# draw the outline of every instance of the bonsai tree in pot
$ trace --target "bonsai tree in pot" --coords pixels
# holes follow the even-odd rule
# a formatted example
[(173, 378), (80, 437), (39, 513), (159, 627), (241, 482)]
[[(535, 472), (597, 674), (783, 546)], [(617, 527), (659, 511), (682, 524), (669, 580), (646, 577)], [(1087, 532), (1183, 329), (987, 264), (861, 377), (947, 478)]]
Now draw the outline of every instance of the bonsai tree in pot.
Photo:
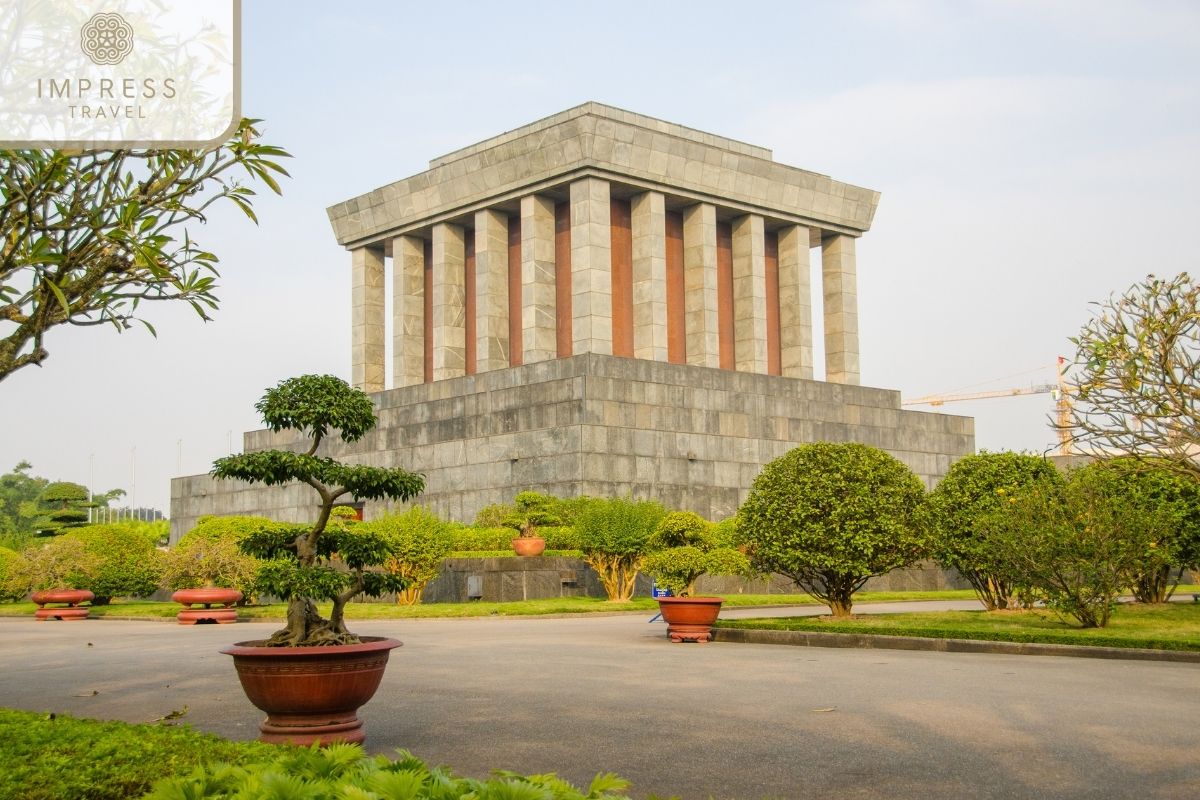
[(503, 520), (503, 526), (518, 531), (518, 538), (513, 540), (512, 545), (518, 556), (536, 556), (545, 551), (545, 539), (537, 535), (537, 527), (542, 526), (560, 525), (561, 520), (555, 509), (557, 498), (532, 491), (525, 491), (517, 494), (514, 498), (512, 511)]
[[(366, 528), (332, 521), (334, 505), (342, 498), (409, 500), (425, 489), (423, 476), (400, 469), (347, 464), (316, 454), (323, 440), (337, 431), (345, 442), (356, 442), (373, 429), (377, 422), (370, 397), (333, 376), (306, 375), (286, 380), (269, 390), (255, 406), (271, 431), (298, 430), (308, 441), (303, 451), (270, 450), (229, 456), (215, 461), (212, 476), (277, 486), (299, 481), (311, 487), (318, 497), (315, 522), (310, 525), (267, 524), (244, 537), (241, 550), (264, 560), (256, 582), (261, 591), (287, 600), (287, 625), (265, 641), (240, 643), (222, 652), (232, 655), (250, 701), (269, 713), (261, 728), (264, 741), (300, 743), (361, 742), (365, 737), (355, 711), (373, 695), (382, 677), (389, 650), (400, 645), (397, 640), (355, 636), (344, 625), (344, 606), (358, 594), (378, 595), (406, 588), (406, 578), (372, 568), (382, 566), (393, 553), (386, 538)], [(361, 662), (356, 666), (316, 665), (334, 658), (349, 658)], [(328, 619), (319, 614), (317, 600), (333, 602)], [(278, 665), (278, 674), (269, 674), (263, 664)]]
[[(33, 590), (31, 600), (39, 606), (34, 616), (38, 620), (87, 620), (91, 608), (79, 604), (94, 600), (94, 593), (88, 589), (100, 567), (100, 558), (80, 539), (67, 536), (57, 537), (43, 545), (32, 545), (24, 551), (21, 566), (25, 571), (23, 582)], [(66, 607), (46, 607), (52, 604)]]
[(750, 566), (747, 557), (720, 536), (718, 528), (693, 512), (670, 512), (662, 519), (648, 543), (649, 552), (642, 563), (642, 571), (654, 577), (658, 585), (669, 590), (673, 596), (658, 598), (661, 612), (668, 625), (668, 634), (672, 641), (710, 641), (711, 625), (718, 615), (723, 599), (718, 597), (695, 597), (695, 583), (703, 574), (722, 575), (750, 574)]
[(181, 624), (194, 624), (198, 622), (234, 622), (238, 616), (233, 604), (239, 604), (251, 593), (258, 576), (260, 560), (241, 551), (240, 541), (251, 532), (272, 523), (265, 517), (210, 517), (201, 517), (195, 528), (188, 532), (166, 555), (162, 582), (165, 587), (174, 590), (172, 599), (185, 607), (177, 616)]

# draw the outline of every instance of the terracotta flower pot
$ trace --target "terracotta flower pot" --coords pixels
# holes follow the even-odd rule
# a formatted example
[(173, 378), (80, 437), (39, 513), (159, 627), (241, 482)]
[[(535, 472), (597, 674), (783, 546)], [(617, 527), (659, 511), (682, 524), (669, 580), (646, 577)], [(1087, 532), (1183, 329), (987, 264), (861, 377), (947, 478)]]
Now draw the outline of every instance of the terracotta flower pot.
[[(225, 588), (180, 589), (172, 594), (172, 601), (182, 604), (185, 608), (176, 615), (180, 624), (191, 625), (199, 623), (233, 623), (237, 621), (237, 612), (232, 606), (243, 598), (241, 591)], [(192, 606), (202, 606), (202, 608), (192, 608)]]
[(538, 556), (542, 554), (546, 547), (545, 539), (541, 537), (520, 537), (512, 540), (512, 546), (514, 551), (518, 556), (527, 557)]
[(712, 639), (711, 627), (718, 617), (724, 599), (717, 597), (659, 597), (658, 601), (663, 618), (668, 624), (668, 635), (672, 642), (696, 642), (707, 643)]
[(380, 684), (391, 650), (403, 644), (396, 639), (364, 636), (361, 644), (311, 647), (263, 647), (256, 641), (240, 642), (219, 652), (231, 655), (244, 691), (251, 703), (268, 714), (260, 726), (260, 740), (269, 743), (289, 743), (301, 745), (363, 742), (366, 736), (356, 711), (371, 699)]
[[(90, 614), (90, 607), (79, 607), (80, 603), (87, 602), (94, 599), (94, 595), (91, 591), (70, 589), (53, 589), (34, 592), (30, 599), (39, 606), (35, 613), (35, 618), (38, 622), (53, 619), (65, 621), (71, 621), (87, 619)], [(62, 608), (45, 608), (49, 604), (57, 604), (67, 606)]]

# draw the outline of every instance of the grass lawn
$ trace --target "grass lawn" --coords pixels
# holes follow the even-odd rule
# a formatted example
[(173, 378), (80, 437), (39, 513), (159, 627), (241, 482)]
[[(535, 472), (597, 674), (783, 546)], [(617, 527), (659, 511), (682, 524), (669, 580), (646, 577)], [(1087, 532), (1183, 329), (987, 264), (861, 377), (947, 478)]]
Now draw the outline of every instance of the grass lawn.
[[(598, 598), (570, 597), (509, 602), (438, 603), (403, 606), (385, 603), (350, 603), (345, 613), (348, 619), (389, 619), (548, 615), (626, 612), (652, 613), (658, 609), (656, 601), (648, 597), (637, 597), (628, 602), (614, 603)], [(92, 617), (147, 618), (173, 618), (182, 607), (174, 603), (116, 599), (110, 605), (92, 607)], [(866, 592), (855, 596), (859, 602), (883, 602), (925, 600), (969, 600), (975, 596), (970, 590), (913, 592)], [(817, 601), (805, 594), (730, 594), (725, 596), (726, 607), (743, 607), (781, 605), (817, 605)], [(283, 603), (239, 608), (239, 618), (245, 620), (282, 620), (286, 614)], [(32, 616), (36, 606), (31, 602), (0, 604), (0, 616)], [(321, 609), (327, 614), (330, 606), (326, 603)]]
[(920, 612), (864, 615), (845, 621), (795, 617), (760, 619), (723, 620), (716, 623), (721, 627), (839, 633), (862, 633), (916, 637), (964, 639), (1200, 651), (1200, 603), (1173, 603), (1156, 606), (1121, 604), (1115, 609), (1107, 627), (1100, 629), (1083, 629), (1047, 610), (986, 612), (982, 611)]
[[(346, 611), (347, 619), (463, 618), (467, 617), (555, 615), (597, 613), (654, 613), (658, 604), (650, 597), (637, 597), (628, 602), (614, 603), (599, 598), (568, 597), (509, 602), (436, 603), (405, 606), (374, 602), (348, 604)], [(174, 618), (181, 607), (176, 603), (118, 599), (109, 605), (92, 607), (92, 617), (137, 618)], [(975, 594), (970, 590), (944, 590), (940, 591), (862, 592), (855, 595), (855, 603), (916, 601), (925, 600), (973, 600)], [(821, 605), (807, 594), (726, 594), (724, 605), (728, 608), (788, 605)], [(286, 606), (280, 603), (239, 608), (239, 620), (284, 620)], [(32, 617), (37, 606), (28, 602), (0, 603), (0, 617)], [(328, 615), (330, 604), (322, 604), (322, 612)], [(917, 615), (904, 615), (925, 617), (925, 611)], [(827, 625), (820, 630), (833, 630)]]

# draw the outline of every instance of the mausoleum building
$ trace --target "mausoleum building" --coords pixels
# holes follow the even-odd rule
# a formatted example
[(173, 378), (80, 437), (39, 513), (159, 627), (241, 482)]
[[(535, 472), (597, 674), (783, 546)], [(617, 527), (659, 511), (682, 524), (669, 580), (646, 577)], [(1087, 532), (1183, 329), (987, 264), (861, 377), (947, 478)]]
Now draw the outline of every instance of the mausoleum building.
[[(352, 462), (405, 467), (427, 475), (427, 491), (418, 501), (447, 516), (469, 522), (480, 508), (530, 488), (565, 496), (633, 494), (717, 518), (734, 513), (762, 464), (805, 441), (859, 441), (889, 450), (931, 484), (955, 459), (974, 450), (971, 418), (902, 410), (898, 392), (860, 386), (856, 240), (869, 230), (880, 194), (774, 161), (770, 150), (596, 103), (587, 103), (430, 161), (428, 170), (328, 208), (334, 234), (349, 256), (352, 309), (351, 383), (372, 395), (381, 416), (378, 430), (353, 445), (331, 443), (327, 453)], [(311, 488), (298, 486), (269, 489), (193, 476), (172, 483), (172, 532), (175, 539), (205, 513), (256, 513), (299, 522), (311, 516)], [(260, 431), (245, 435), (246, 450), (300, 444), (286, 435)], [(814, 288), (823, 310), (823, 336), (814, 344), (812, 315)], [(813, 380), (817, 358), (824, 364), (824, 381)], [(393, 298), (390, 342), (385, 297)]]

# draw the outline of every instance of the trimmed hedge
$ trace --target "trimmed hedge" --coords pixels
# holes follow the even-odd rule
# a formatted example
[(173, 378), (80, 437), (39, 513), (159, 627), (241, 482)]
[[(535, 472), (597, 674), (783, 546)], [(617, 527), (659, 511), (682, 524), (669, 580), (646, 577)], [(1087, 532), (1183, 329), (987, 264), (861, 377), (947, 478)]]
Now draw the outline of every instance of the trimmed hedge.
[[(511, 550), (511, 541), (518, 536), (516, 531), (509, 527), (481, 528), (462, 526), (453, 531), (454, 543), (453, 552), (474, 551), (492, 551)], [(578, 537), (573, 528), (562, 526), (547, 526), (537, 528), (537, 534), (546, 540), (547, 549), (556, 550), (578, 550)]]

